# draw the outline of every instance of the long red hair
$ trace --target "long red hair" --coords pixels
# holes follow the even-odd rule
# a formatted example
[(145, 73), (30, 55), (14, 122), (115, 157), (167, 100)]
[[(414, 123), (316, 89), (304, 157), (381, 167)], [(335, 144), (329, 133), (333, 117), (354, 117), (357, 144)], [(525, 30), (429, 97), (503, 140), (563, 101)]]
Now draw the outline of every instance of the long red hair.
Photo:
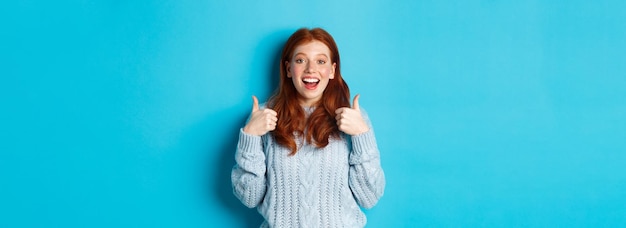
[[(340, 132), (336, 124), (335, 115), (335, 109), (350, 106), (350, 94), (348, 86), (342, 77), (340, 69), (341, 67), (339, 54), (337, 46), (332, 36), (327, 32), (320, 28), (306, 29), (308, 28), (301, 28), (292, 34), (287, 41), (282, 51), (280, 63), (280, 77), (279, 86), (273, 96), (269, 99), (268, 106), (277, 112), (278, 116), (278, 121), (275, 129), (272, 133), (277, 143), (290, 149), (291, 155), (295, 155), (298, 149), (295, 140), (296, 137), (304, 137), (308, 143), (314, 143), (318, 148), (322, 148), (328, 145), (331, 137), (336, 138), (340, 138)], [(330, 52), (331, 63), (336, 63), (334, 78), (330, 80), (319, 102), (315, 105), (315, 109), (307, 119), (304, 110), (301, 106), (298, 97), (300, 96), (294, 86), (292, 79), (287, 76), (286, 62), (290, 62), (294, 51), (299, 46), (315, 40), (322, 42), (329, 48)]]

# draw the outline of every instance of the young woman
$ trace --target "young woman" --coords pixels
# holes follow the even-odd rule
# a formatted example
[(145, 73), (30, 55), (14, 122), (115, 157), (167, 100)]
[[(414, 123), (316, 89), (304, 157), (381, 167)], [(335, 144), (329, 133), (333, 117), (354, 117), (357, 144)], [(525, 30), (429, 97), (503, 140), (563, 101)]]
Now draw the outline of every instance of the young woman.
[(256, 207), (265, 220), (261, 227), (364, 227), (367, 219), (359, 207), (372, 208), (384, 192), (385, 178), (380, 163), (379, 152), (371, 125), (366, 113), (360, 108), (357, 94), (351, 106), (349, 89), (340, 72), (340, 61), (338, 49), (332, 36), (323, 29), (302, 29), (295, 31), (287, 41), (282, 52), (280, 64), (280, 82), (278, 90), (265, 105), (259, 106), (257, 98), (253, 96), (253, 108), (248, 122), (240, 131), (238, 144), (235, 156), (236, 162), (231, 175), (235, 195), (249, 208)]

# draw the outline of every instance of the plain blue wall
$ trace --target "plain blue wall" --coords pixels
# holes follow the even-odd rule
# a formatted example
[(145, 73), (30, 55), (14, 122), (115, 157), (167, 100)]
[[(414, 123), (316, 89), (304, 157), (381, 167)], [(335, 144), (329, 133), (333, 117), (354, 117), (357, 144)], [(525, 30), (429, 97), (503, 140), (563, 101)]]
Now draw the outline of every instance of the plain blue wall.
[(252, 94), (266, 100), (276, 86), (279, 49), (289, 35), (299, 27), (323, 27), (333, 34), (341, 51), (343, 73), (354, 94), (358, 92), (373, 121), (387, 178), (386, 194), (375, 208), (367, 211), (370, 227), (479, 227), (598, 227), (626, 226), (626, 3), (622, 1), (384, 1), (374, 2), (352, 1), (198, 1), (75, 1), (7, 1), (0, 4), (0, 102), (0, 227), (256, 227), (262, 220), (255, 210), (245, 208), (231, 193), (230, 174), (238, 131), (250, 111)]

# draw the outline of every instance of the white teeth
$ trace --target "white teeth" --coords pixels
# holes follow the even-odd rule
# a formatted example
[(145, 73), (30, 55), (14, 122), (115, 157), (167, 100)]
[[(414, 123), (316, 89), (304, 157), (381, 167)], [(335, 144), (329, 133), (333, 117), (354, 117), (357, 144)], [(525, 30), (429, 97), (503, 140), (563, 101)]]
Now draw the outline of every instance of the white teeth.
[(315, 83), (319, 82), (319, 79), (309, 78), (304, 78), (303, 81), (307, 83)]

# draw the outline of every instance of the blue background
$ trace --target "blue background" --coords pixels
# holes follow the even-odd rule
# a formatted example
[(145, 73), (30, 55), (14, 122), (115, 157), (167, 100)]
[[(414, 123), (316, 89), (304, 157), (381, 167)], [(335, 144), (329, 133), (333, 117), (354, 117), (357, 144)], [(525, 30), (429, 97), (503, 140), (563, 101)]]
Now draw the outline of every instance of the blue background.
[(278, 54), (287, 37), (299, 27), (325, 27), (335, 38), (341, 51), (343, 74), (354, 94), (358, 93), (374, 124), (387, 180), (386, 193), (377, 206), (367, 212), (370, 227), (476, 227), (567, 227), (626, 226), (626, 4), (622, 1), (361, 1), (203, 1), (191, 0), (141, 1), (6, 1), (0, 4), (0, 102), (0, 227), (256, 227), (262, 220), (255, 210), (246, 208), (231, 194), (230, 175), (238, 133), (252, 107), (251, 94), (267, 100), (277, 83)]

